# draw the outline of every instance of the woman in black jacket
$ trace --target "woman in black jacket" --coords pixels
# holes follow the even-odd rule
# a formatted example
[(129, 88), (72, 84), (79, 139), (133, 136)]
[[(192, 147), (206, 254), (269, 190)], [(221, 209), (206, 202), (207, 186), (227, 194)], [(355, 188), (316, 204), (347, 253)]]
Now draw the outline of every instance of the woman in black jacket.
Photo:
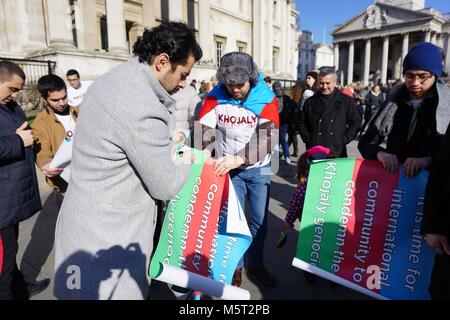
[(364, 113), (364, 123), (363, 128), (364, 128), (373, 115), (377, 112), (384, 100), (379, 86), (375, 85), (367, 95), (365, 101), (365, 105), (366, 107)]

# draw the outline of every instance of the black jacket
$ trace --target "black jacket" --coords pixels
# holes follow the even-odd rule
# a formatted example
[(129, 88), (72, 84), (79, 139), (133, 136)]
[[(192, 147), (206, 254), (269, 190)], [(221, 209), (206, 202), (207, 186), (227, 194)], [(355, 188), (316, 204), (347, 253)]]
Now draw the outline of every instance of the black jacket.
[[(414, 112), (414, 108), (408, 104), (409, 96), (405, 87), (402, 87), (392, 99), (381, 106), (377, 114), (368, 126), (367, 130), (361, 137), (358, 146), (360, 152), (365, 159), (376, 160), (376, 156), (379, 151), (383, 151), (396, 155), (401, 164), (409, 157), (434, 157), (442, 139), (442, 135), (437, 134), (436, 123), (436, 110), (438, 103), (438, 96), (435, 88), (432, 89), (431, 94), (423, 100), (422, 104), (417, 111), (415, 126), (411, 125)], [(384, 141), (387, 136), (386, 150), (379, 145)], [(383, 117), (389, 120), (382, 121)]]
[(0, 230), (13, 225), (30, 217), (41, 209), (41, 202), (39, 194), (37, 178), (35, 168), (35, 162), (32, 148), (24, 148), (22, 140), (15, 132), (26, 120), (26, 116), (20, 107), (16, 103), (12, 101), (6, 105), (0, 105)]
[(335, 89), (329, 102), (326, 106), (320, 93), (313, 96), (306, 100), (302, 110), (299, 113), (299, 131), (302, 139), (306, 145), (307, 149), (317, 145), (321, 145), (330, 148), (337, 157), (347, 157), (346, 145), (354, 139), (361, 126), (361, 117), (358, 111), (354, 100)]
[(422, 225), (422, 233), (427, 233), (445, 235), (449, 241), (450, 239), (450, 172), (448, 169), (450, 162), (450, 124), (449, 126), (434, 161), (431, 166), (429, 177), (426, 190), (424, 206), (424, 213)]
[[(289, 134), (293, 134), (297, 131), (298, 115), (298, 111), (296, 103), (288, 96), (286, 95), (281, 96), (283, 97), (277, 97), (277, 102), (281, 99), (282, 99), (282, 103), (283, 108), (279, 112), (280, 125), (285, 124), (289, 125), (288, 126), (288, 132)], [(279, 103), (278, 103), (279, 107), (281, 104)]]

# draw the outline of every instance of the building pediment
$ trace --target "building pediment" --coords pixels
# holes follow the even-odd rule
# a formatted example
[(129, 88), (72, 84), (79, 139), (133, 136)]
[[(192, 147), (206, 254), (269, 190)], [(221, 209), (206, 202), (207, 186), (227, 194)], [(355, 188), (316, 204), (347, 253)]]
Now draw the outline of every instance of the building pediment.
[(405, 9), (381, 3), (376, 3), (371, 5), (357, 15), (335, 28), (332, 34), (335, 36), (341, 34), (358, 31), (382, 29), (394, 25), (408, 24), (412, 21), (428, 21), (433, 19), (433, 15), (427, 13)]

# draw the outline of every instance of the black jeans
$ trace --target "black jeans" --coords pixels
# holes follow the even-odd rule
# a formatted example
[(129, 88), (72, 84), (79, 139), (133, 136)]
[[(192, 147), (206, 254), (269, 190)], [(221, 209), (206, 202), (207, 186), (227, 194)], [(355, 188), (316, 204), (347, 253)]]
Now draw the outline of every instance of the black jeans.
[(0, 300), (13, 300), (13, 285), (14, 275), (16, 267), (16, 257), (18, 249), (18, 224), (6, 228), (1, 230), (0, 229), (0, 234), (3, 251), (2, 259), (3, 263), (0, 272)]
[(429, 289), (430, 296), (434, 300), (450, 300), (450, 256), (445, 254), (441, 255), (436, 255), (436, 256), (432, 273), (431, 282)]

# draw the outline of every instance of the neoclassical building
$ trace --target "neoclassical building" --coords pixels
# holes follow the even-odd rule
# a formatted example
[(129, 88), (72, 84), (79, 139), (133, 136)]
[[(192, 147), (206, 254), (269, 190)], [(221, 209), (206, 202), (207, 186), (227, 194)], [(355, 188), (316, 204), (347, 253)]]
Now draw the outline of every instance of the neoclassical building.
[(333, 66), (334, 62), (334, 51), (332, 46), (326, 43), (319, 43), (314, 45), (314, 69), (317, 70), (321, 67), (324, 66)]
[(0, 0), (0, 57), (13, 57), (56, 61), (56, 74), (64, 75), (68, 68), (78, 69), (84, 79), (94, 79), (130, 57), (132, 46), (145, 27), (152, 27), (166, 20), (186, 22), (195, 33), (204, 52), (203, 58), (195, 67), (190, 77), (199, 80), (207, 79), (214, 75), (221, 56), (230, 51), (243, 51), (252, 55), (261, 71), (275, 78), (288, 79), (297, 79), (296, 71), (298, 56), (296, 20), (298, 14), (293, 0)]
[(334, 40), (334, 64), (339, 70), (341, 83), (348, 84), (354, 81), (362, 81), (366, 86), (370, 80), (379, 81), (383, 84), (402, 78), (402, 62), (409, 49), (419, 42), (425, 41), (434, 43), (442, 48), (445, 56), (444, 69), (448, 72), (450, 68), (450, 15), (442, 13), (432, 8), (425, 8), (425, 0), (379, 0), (359, 14), (342, 24), (337, 26), (332, 33)]
[(315, 69), (314, 64), (314, 49), (313, 36), (312, 32), (306, 30), (302, 30), (301, 33), (299, 43), (299, 50), (298, 69), (297, 78), (300, 80), (304, 80), (307, 73)]

